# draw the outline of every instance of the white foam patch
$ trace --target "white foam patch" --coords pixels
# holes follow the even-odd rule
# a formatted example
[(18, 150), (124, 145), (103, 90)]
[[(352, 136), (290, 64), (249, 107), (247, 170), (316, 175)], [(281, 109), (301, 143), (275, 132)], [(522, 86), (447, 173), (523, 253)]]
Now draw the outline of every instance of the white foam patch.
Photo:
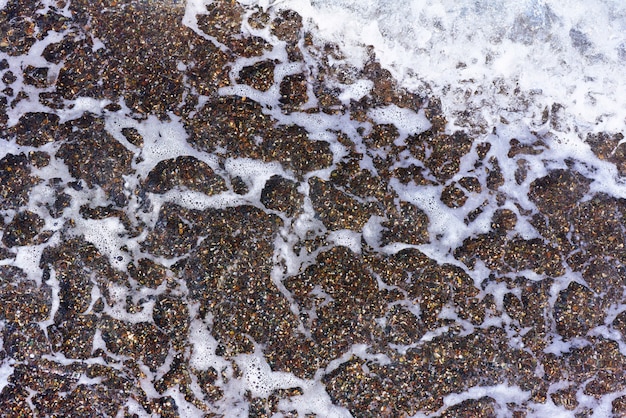
[(15, 260), (12, 264), (21, 269), (26, 273), (28, 278), (36, 282), (38, 286), (41, 284), (41, 270), (39, 267), (39, 262), (44, 249), (48, 246), (45, 243), (40, 245), (33, 245), (16, 247), (16, 253)]
[(215, 354), (218, 343), (208, 329), (207, 324), (195, 318), (190, 324), (188, 341), (193, 346), (189, 362), (192, 367), (198, 370), (208, 370), (211, 366), (216, 370), (221, 370), (230, 365), (227, 361)]
[(412, 110), (399, 107), (395, 105), (389, 105), (385, 107), (380, 107), (369, 110), (368, 115), (378, 124), (394, 124), (398, 129), (401, 134), (407, 135), (418, 134), (427, 130), (432, 126), (430, 122), (426, 117), (423, 110), (420, 110), (418, 114)]
[(248, 185), (249, 189), (247, 196), (253, 196), (259, 198), (262, 190), (265, 185), (266, 181), (274, 175), (280, 175), (284, 177), (291, 177), (284, 172), (280, 163), (276, 162), (264, 163), (264, 162), (248, 158), (229, 158), (224, 165), (227, 172), (233, 177), (239, 177)]
[(242, 371), (243, 375), (243, 381), (246, 387), (250, 391), (253, 396), (258, 397), (267, 398), (275, 389), (286, 389), (301, 386), (306, 383), (290, 373), (272, 371), (260, 350), (256, 350), (258, 351), (251, 355), (246, 354), (237, 356), (235, 359)]
[(373, 81), (369, 80), (358, 80), (353, 83), (345, 87), (343, 91), (338, 97), (342, 102), (348, 102), (352, 100), (358, 101), (366, 95), (370, 93), (374, 86)]
[(101, 220), (87, 219), (83, 219), (77, 220), (77, 227), (82, 233), (87, 241), (95, 245), (101, 254), (108, 256), (111, 265), (119, 270), (125, 270), (127, 265), (131, 260), (129, 254), (121, 249), (127, 242), (127, 231), (118, 217), (109, 217)]
[(460, 123), (451, 113), (470, 110), (474, 121), (482, 121), (493, 127), (503, 116), (511, 122), (534, 123), (540, 120), (543, 109), (557, 103), (566, 106), (560, 131), (605, 129), (615, 131), (623, 128), (626, 105), (621, 99), (626, 91), (626, 86), (622, 81), (626, 76), (626, 43), (622, 35), (626, 27), (626, 6), (621, 2), (606, 0), (593, 0), (589, 2), (560, 2), (556, 0), (500, 0), (488, 2), (441, 0), (380, 2), (371, 0), (287, 0), (276, 5), (296, 10), (315, 26), (312, 30), (325, 40), (340, 45), (350, 63), (360, 66), (369, 58), (363, 46), (372, 45), (380, 63), (407, 87), (421, 91), (431, 90), (440, 99), (450, 121)]
[(460, 403), (469, 399), (479, 399), (483, 397), (488, 396), (495, 399), (500, 406), (504, 406), (508, 403), (512, 403), (521, 405), (526, 401), (530, 399), (531, 391), (524, 391), (516, 386), (510, 386), (503, 384), (492, 386), (475, 386), (464, 392), (460, 393), (455, 393), (448, 395), (443, 398), (444, 407), (446, 408)]
[(105, 307), (104, 312), (113, 318), (122, 321), (132, 323), (149, 322), (153, 322), (152, 312), (155, 302), (154, 300), (150, 300), (141, 304), (141, 310), (133, 313), (128, 312), (126, 308), (126, 300), (130, 293), (130, 289), (125, 286), (109, 282), (107, 288), (111, 305)]
[(357, 254), (361, 254), (361, 233), (355, 231), (349, 230), (339, 230), (330, 232), (327, 237), (327, 241), (332, 243), (338, 246), (344, 246), (348, 248), (353, 252)]
[(14, 371), (14, 367), (11, 366), (8, 362), (9, 361), (4, 360), (0, 365), (0, 391), (2, 391), (9, 383), (9, 379), (12, 375)]

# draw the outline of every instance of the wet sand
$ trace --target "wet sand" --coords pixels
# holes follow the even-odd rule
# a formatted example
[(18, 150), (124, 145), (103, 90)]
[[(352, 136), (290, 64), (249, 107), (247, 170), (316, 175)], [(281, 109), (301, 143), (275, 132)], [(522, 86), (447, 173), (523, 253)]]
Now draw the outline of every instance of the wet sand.
[[(547, 146), (540, 136), (529, 142), (506, 138), (507, 161), (493, 156), (491, 143), (472, 130), (450, 132), (437, 98), (403, 90), (372, 56), (363, 69), (329, 64), (342, 53), (335, 45), (322, 45), (302, 27), (301, 17), (290, 11), (248, 13), (234, 1), (216, 2), (196, 18), (200, 34), (182, 24), (184, 5), (174, 2), (74, 1), (43, 8), (39, 2), (10, 1), (0, 13), (0, 51), (11, 57), (25, 56), (41, 45), (42, 62), (25, 60), (18, 75), (8, 59), (0, 59), (0, 140), (14, 147), (0, 159), (0, 329), (2, 333), (0, 408), (6, 416), (183, 416), (197, 410), (208, 416), (298, 416), (297, 400), (306, 390), (299, 386), (242, 390), (240, 400), (230, 397), (234, 381), (249, 380), (237, 359), (244, 354), (260, 353), (274, 372), (287, 372), (299, 379), (321, 382), (332, 403), (356, 417), (409, 416), (421, 413), (444, 417), (526, 416), (539, 405), (552, 404), (583, 417), (593, 412), (579, 402), (586, 396), (611, 403), (614, 416), (626, 415), (624, 338), (626, 314), (612, 309), (624, 302), (626, 201), (590, 189), (591, 181), (573, 160), (528, 183), (529, 159), (542, 155)], [(494, 206), (488, 232), (467, 237), (448, 255), (453, 262), (441, 262), (417, 248), (439, 240), (428, 231), (434, 220), (419, 206), (402, 198), (394, 185), (441, 187), (439, 202), (452, 209), (473, 207), (462, 222), (469, 226)], [(141, 166), (147, 139), (133, 125), (121, 126), (116, 136), (107, 123), (119, 114), (138, 122), (179, 120), (195, 153), (163, 158), (150, 167)], [(371, 111), (391, 105), (424, 115), (430, 127), (419, 134), (403, 135), (394, 124), (374, 122)], [(234, 175), (226, 163), (233, 158), (279, 164), (285, 175), (273, 174), (257, 193), (251, 179)], [(83, 233), (91, 225), (114, 225), (120, 238), (137, 244), (115, 249), (124, 254), (122, 267)], [(615, 151), (622, 134), (608, 133), (587, 138), (595, 154), (624, 172), (624, 154)], [(221, 358), (220, 368), (197, 361), (194, 325), (200, 322), (216, 343), (210, 356)], [(168, 196), (179, 189), (229, 199), (226, 205), (195, 208)], [(299, 118), (281, 119), (293, 114), (337, 119), (329, 140), (318, 139)], [(338, 98), (336, 83), (349, 84), (366, 79), (374, 88), (348, 105)], [(222, 89), (237, 85), (278, 96), (276, 107)], [(522, 200), (503, 189), (502, 167), (513, 165)], [(447, 405), (444, 398), (475, 388), (486, 388), (485, 395)], [(503, 405), (488, 393), (496, 387), (515, 388), (510, 402)], [(253, 29), (264, 29), (276, 43), (240, 31), (242, 19)], [(346, 121), (372, 126), (352, 134), (341, 126)], [(100, 111), (80, 110), (83, 97), (101, 104)], [(518, 232), (522, 220), (540, 235), (531, 239)], [(24, 268), (23, 254), (33, 254), (30, 271)], [(280, 48), (281, 58), (267, 59), (267, 52)], [(278, 70), (285, 63), (293, 64), (288, 75)], [(59, 34), (53, 42), (43, 42), (53, 32)], [(347, 236), (348, 246), (336, 237)]]

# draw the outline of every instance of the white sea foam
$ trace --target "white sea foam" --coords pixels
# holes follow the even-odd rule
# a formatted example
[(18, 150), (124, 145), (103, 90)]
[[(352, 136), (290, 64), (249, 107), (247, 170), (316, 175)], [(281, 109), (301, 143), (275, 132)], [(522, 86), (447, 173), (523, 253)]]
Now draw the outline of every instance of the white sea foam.
[(626, 44), (622, 35), (626, 26), (626, 9), (620, 1), (596, 0), (590, 2), (549, 0), (497, 1), (406, 0), (389, 2), (342, 0), (286, 0), (276, 6), (294, 8), (319, 28), (318, 33), (328, 40), (341, 45), (351, 61), (357, 63), (367, 58), (361, 46), (372, 45), (383, 66), (387, 68), (407, 86), (419, 89), (429, 86), (442, 100), (445, 110), (454, 111), (472, 108), (492, 126), (503, 116), (529, 121), (536, 119), (543, 108), (558, 102), (566, 107), (567, 119), (562, 129), (622, 129), (626, 107), (622, 99), (626, 90), (625, 79)]

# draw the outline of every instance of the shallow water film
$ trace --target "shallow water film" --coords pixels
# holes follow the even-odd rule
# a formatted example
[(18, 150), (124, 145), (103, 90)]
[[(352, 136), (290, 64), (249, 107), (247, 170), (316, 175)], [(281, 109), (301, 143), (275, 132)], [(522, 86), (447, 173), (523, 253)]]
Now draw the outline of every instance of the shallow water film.
[(626, 415), (626, 153), (623, 143), (626, 9), (609, 1), (592, 1), (593, 12), (546, 2), (471, 2), (399, 1), (396, 9), (368, 2), (189, 0), (0, 0), (0, 412), (6, 417), (617, 417)]

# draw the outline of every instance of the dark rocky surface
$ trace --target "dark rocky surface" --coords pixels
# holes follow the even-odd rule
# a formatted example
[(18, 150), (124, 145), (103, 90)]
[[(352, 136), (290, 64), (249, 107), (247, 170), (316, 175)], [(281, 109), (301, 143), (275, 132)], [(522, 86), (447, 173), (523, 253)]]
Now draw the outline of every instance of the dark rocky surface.
[[(626, 367), (624, 298), (626, 201), (598, 190), (583, 163), (569, 159), (556, 165), (541, 156), (551, 148), (543, 138), (505, 139), (506, 153), (496, 154), (490, 143), (470, 131), (446, 131), (446, 116), (436, 98), (403, 90), (373, 55), (362, 69), (328, 65), (328, 56), (341, 57), (337, 46), (317, 42), (295, 12), (244, 8), (235, 1), (214, 2), (196, 17), (198, 33), (181, 23), (185, 9), (178, 2), (102, 1), (62, 1), (45, 8), (42, 2), (9, 0), (0, 15), (0, 143), (12, 145), (0, 157), (0, 330), (2, 334), (0, 409), (8, 416), (321, 416), (302, 412), (313, 381), (324, 388), (330, 402), (355, 417), (427, 415), (445, 417), (531, 416), (537, 405), (553, 404), (580, 417), (591, 413), (579, 394), (610, 402), (615, 417), (626, 413)], [(377, 122), (370, 111), (391, 105), (424, 114), (431, 127), (418, 134), (402, 134), (396, 125)], [(621, 133), (603, 133), (586, 138), (592, 153), (623, 177), (625, 167)], [(257, 388), (243, 359), (255, 354), (275, 372), (291, 373), (295, 378), (267, 390)], [(502, 404), (489, 395), (447, 404), (447, 396), (499, 384), (526, 393), (519, 401)], [(432, 208), (458, 218), (468, 229), (459, 232), (454, 246), (445, 241)], [(359, 99), (341, 102), (337, 88), (365, 79), (375, 87)], [(26, 54), (36, 45), (43, 46), (40, 64), (19, 66), (11, 59)], [(184, 140), (170, 150), (166, 127), (178, 127)], [(257, 172), (235, 169), (237, 161), (253, 161), (263, 168)], [(269, 29), (268, 39), (241, 30), (244, 19), (255, 30)], [(225, 88), (242, 85), (253, 90), (250, 98)], [(318, 128), (323, 118), (334, 118), (321, 135)], [(286, 75), (283, 65), (295, 63), (301, 66)], [(62, 34), (60, 41), (45, 40), (52, 31)], [(543, 164), (541, 174), (533, 173), (531, 162)], [(266, 56), (281, 47), (282, 60)], [(436, 202), (423, 203), (431, 190)], [(317, 57), (315, 69), (305, 57)]]

